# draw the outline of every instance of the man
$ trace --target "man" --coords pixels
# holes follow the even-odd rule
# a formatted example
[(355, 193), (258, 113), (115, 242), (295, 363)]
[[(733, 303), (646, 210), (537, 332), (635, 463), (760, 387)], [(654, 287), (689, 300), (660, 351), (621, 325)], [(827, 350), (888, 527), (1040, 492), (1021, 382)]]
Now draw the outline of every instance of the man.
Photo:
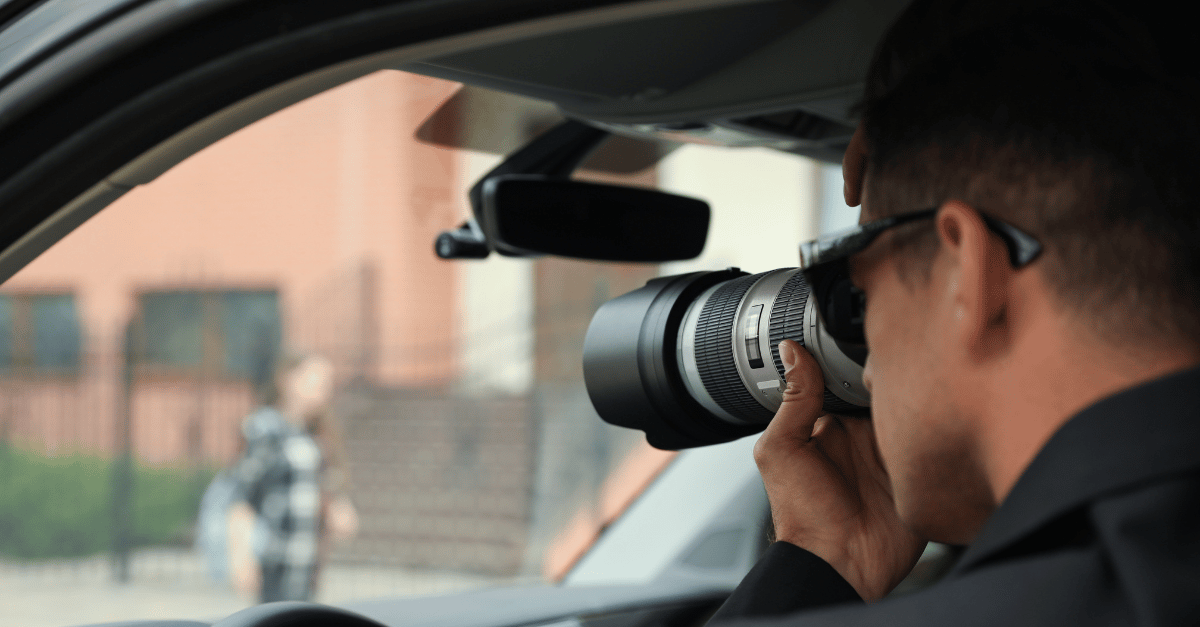
[[(1137, 16), (1092, 3), (979, 3), (917, 0), (885, 37), (870, 72), (863, 117), (845, 160), (847, 203), (861, 208), (862, 245), (833, 252), (813, 247), (806, 274), (844, 264), (865, 296), (866, 385), (872, 394), (872, 421), (820, 416), (822, 377), (812, 357), (790, 341), (781, 346), (788, 385), (783, 406), (755, 447), (778, 539), (713, 620), (716, 625), (742, 618), (799, 624), (1200, 625), (1200, 350), (1200, 134), (1195, 83), (1177, 73), (1167, 45)], [(926, 540), (970, 546), (946, 579), (930, 589), (876, 604), (912, 569)]]

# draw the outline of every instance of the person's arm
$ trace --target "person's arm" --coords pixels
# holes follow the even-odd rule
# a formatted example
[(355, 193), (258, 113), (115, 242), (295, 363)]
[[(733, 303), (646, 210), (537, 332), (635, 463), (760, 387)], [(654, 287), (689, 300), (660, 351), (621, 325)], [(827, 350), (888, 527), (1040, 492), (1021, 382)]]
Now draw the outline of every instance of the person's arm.
[(251, 538), (255, 524), (256, 514), (251, 506), (244, 501), (237, 501), (228, 510), (226, 520), (227, 544), (230, 582), (237, 593), (248, 598), (256, 597), (261, 587), (261, 571), (259, 562), (253, 551)]
[(226, 535), (230, 582), (236, 592), (248, 598), (256, 598), (261, 588), (261, 565), (253, 547), (252, 537), (258, 515), (252, 503), (261, 493), (263, 480), (271, 462), (271, 449), (258, 440), (243, 440), (245, 449), (228, 473), (233, 483), (234, 500), (226, 514)]
[[(768, 494), (776, 539), (808, 551), (838, 574), (861, 598), (870, 601), (882, 598), (910, 572), (926, 543), (904, 526), (894, 505), (889, 478), (878, 455), (871, 421), (823, 414), (824, 377), (814, 357), (790, 339), (780, 344), (780, 355), (785, 364), (786, 387), (783, 404), (756, 444), (754, 454)], [(767, 586), (765, 594), (806, 594), (794, 588), (767, 582), (767, 577), (789, 581), (789, 576), (811, 585), (809, 578), (822, 571), (821, 565), (809, 559), (803, 568), (791, 567), (797, 573), (780, 575), (766, 563), (758, 588)], [(779, 608), (801, 601), (777, 600)], [(762, 595), (755, 595), (759, 603), (768, 603)], [(776, 552), (791, 552), (782, 546)]]
[(807, 609), (841, 603), (862, 602), (861, 598), (851, 585), (831, 566), (812, 553), (787, 542), (775, 542), (769, 546), (763, 556), (709, 622), (712, 626), (732, 619), (780, 616)]

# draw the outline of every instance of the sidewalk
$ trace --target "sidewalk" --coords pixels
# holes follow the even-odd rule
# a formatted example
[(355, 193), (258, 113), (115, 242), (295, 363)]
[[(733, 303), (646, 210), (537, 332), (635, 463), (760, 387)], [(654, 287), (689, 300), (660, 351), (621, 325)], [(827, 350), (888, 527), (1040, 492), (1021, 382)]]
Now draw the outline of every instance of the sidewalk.
[[(0, 627), (63, 627), (124, 620), (166, 619), (186, 619), (212, 622), (250, 605), (252, 600), (241, 598), (231, 590), (210, 580), (198, 555), (186, 549), (151, 549), (137, 552), (131, 561), (131, 582), (117, 585), (112, 579), (112, 567), (107, 557), (26, 564), (0, 560)], [(506, 584), (512, 580), (482, 576), (385, 568), (333, 565), (323, 569), (317, 601), (332, 604), (359, 599), (442, 594)]]

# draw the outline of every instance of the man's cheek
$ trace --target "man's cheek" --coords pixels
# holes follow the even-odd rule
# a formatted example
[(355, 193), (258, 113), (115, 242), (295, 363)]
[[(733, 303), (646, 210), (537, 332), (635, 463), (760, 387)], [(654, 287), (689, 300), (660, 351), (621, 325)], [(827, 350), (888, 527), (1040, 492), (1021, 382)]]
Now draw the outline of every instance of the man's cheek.
[(877, 359), (873, 360), (869, 357), (864, 368), (864, 385), (868, 380), (871, 399), (871, 415), (877, 443), (885, 467), (892, 469), (903, 465), (902, 458), (907, 439), (912, 435), (907, 433), (905, 408), (910, 405), (910, 400), (904, 397), (906, 385), (901, 372), (894, 372), (886, 368), (887, 364)]
[(877, 404), (873, 397), (872, 404), (872, 426), (879, 457), (894, 486), (896, 478), (892, 475), (895, 470), (903, 468), (903, 434), (898, 427), (896, 415), (887, 409), (885, 405)]
[(872, 361), (868, 352), (868, 356), (865, 362), (862, 378), (862, 382), (868, 393), (872, 393), (872, 374), (873, 372)]

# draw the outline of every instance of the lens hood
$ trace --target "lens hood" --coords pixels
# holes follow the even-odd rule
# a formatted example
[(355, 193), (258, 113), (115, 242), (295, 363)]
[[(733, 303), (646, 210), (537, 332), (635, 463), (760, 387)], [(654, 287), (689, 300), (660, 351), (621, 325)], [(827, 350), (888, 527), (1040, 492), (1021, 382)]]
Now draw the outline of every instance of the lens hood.
[(730, 441), (761, 431), (764, 426), (732, 424), (714, 416), (693, 399), (685, 387), (676, 357), (678, 335), (686, 312), (693, 301), (712, 286), (748, 274), (735, 268), (720, 271), (691, 273), (651, 280), (643, 287), (605, 303), (596, 312), (585, 339), (583, 367), (584, 379), (589, 396), (599, 415), (609, 423), (644, 431), (650, 444), (656, 448), (674, 450)]

